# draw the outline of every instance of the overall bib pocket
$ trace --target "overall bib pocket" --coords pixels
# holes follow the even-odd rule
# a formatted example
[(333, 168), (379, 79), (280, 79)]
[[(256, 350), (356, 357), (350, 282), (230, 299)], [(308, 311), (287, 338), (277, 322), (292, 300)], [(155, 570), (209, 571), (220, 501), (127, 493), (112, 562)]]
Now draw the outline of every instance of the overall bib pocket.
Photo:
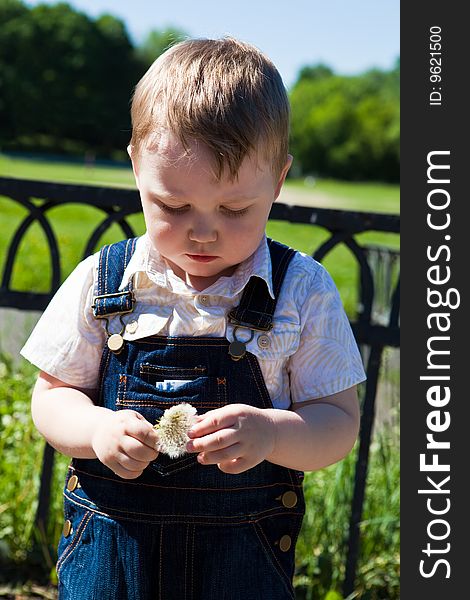
[[(180, 403), (188, 403), (195, 407), (199, 415), (228, 404), (227, 381), (225, 376), (217, 377), (207, 375), (205, 367), (197, 367), (187, 368), (162, 366), (143, 363), (140, 367), (138, 376), (123, 373), (119, 374), (118, 392), (115, 405), (117, 410), (131, 409), (140, 413), (153, 425), (161, 418), (165, 410)], [(162, 475), (167, 475), (190, 467), (199, 466), (197, 462), (197, 454), (193, 453), (174, 459), (161, 453), (149, 466)]]
[(145, 362), (140, 365), (140, 373), (144, 380), (148, 381), (150, 384), (164, 379), (185, 380), (190, 380), (198, 377), (207, 375), (207, 369), (203, 366), (187, 367), (169, 366), (161, 366), (146, 362)]

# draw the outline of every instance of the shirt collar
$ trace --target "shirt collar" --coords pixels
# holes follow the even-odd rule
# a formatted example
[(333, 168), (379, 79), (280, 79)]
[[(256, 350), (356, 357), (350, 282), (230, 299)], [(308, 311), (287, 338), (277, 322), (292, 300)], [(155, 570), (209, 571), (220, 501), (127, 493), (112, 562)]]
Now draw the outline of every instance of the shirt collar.
[[(171, 268), (162, 257), (153, 247), (146, 232), (138, 241), (135, 251), (124, 273), (120, 286), (120, 290), (127, 286), (131, 278), (134, 277), (134, 286), (139, 287), (138, 273), (143, 272), (154, 283), (174, 293), (185, 295), (193, 295), (198, 292), (181, 279), (175, 275)], [(205, 290), (204, 293), (222, 296), (229, 298), (234, 297), (244, 289), (252, 276), (256, 276), (265, 281), (270, 295), (274, 299), (272, 284), (272, 267), (266, 235), (264, 235), (258, 247), (253, 254), (242, 262), (231, 276), (223, 276)]]

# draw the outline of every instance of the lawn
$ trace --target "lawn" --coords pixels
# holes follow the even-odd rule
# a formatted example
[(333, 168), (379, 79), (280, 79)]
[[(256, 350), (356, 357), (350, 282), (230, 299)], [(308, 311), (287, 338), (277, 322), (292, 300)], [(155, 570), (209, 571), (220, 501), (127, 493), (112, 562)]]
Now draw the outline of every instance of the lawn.
[(350, 182), (327, 179), (313, 179), (308, 177), (304, 179), (292, 180), (287, 182), (288, 187), (307, 195), (314, 193), (321, 194), (328, 198), (331, 208), (346, 210), (378, 212), (393, 214), (399, 214), (400, 207), (399, 186), (394, 184), (371, 182)]
[[(14, 158), (0, 154), (0, 176), (123, 187), (134, 187), (132, 170), (125, 166), (86, 166), (80, 163)], [(399, 186), (371, 183), (350, 183), (327, 180), (307, 180), (287, 181), (285, 185), (288, 191), (304, 197), (314, 192), (320, 197), (329, 199), (332, 206), (346, 210), (376, 211), (379, 206), (381, 212), (398, 213), (399, 201)], [(86, 240), (102, 217), (102, 213), (97, 209), (76, 205), (68, 205), (55, 208), (48, 213), (58, 240), (61, 254), (61, 275), (62, 281), (82, 258)], [(21, 244), (13, 272), (12, 283), (13, 289), (25, 291), (48, 291), (50, 287), (50, 260), (45, 237), (40, 226), (34, 223)], [(341, 293), (348, 315), (354, 316), (357, 304), (358, 270), (356, 261), (346, 247), (340, 245), (325, 257), (324, 263), (334, 279)], [(329, 237), (328, 232), (318, 226), (294, 224), (276, 221), (268, 221), (267, 234), (310, 255)], [(0, 270), (4, 263), (5, 253), (18, 225), (27, 213), (25, 209), (8, 199), (0, 196), (0, 211), (3, 235), (0, 241)], [(399, 249), (399, 236), (395, 234), (369, 232), (357, 236), (356, 240), (362, 245), (378, 245)], [(118, 226), (114, 226), (103, 235), (96, 249), (103, 244), (119, 240), (124, 236)], [(137, 236), (145, 231), (142, 214), (135, 214), (128, 219)]]
[[(0, 177), (10, 177), (91, 184), (98, 185), (129, 187), (134, 187), (134, 179), (130, 165), (87, 166), (82, 162), (74, 162), (18, 158), (0, 154)], [(399, 213), (399, 185), (370, 182), (348, 182), (326, 179), (315, 179), (308, 177), (304, 179), (288, 179), (285, 184), (286, 188), (304, 196), (315, 194), (328, 198), (331, 202), (333, 208), (348, 210), (357, 210), (395, 214)]]

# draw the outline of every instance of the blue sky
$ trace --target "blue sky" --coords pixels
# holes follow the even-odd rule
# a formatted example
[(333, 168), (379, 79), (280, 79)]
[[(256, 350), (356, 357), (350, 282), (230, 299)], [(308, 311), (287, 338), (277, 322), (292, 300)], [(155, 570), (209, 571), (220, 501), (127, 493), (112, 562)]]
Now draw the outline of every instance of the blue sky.
[[(399, 0), (294, 0), (290, 1), (240, 0), (229, 2), (221, 0), (73, 0), (68, 3), (92, 17), (108, 12), (122, 19), (135, 43), (139, 43), (151, 29), (161, 29), (167, 26), (175, 26), (184, 30), (194, 37), (218, 37), (229, 34), (254, 44), (269, 56), (277, 66), (287, 87), (294, 83), (299, 70), (304, 65), (322, 62), (332, 67), (334, 71), (344, 74), (355, 74), (372, 67), (390, 69), (399, 55)], [(30, 1), (25, 2), (31, 6), (42, 3), (57, 4), (56, 0)]]

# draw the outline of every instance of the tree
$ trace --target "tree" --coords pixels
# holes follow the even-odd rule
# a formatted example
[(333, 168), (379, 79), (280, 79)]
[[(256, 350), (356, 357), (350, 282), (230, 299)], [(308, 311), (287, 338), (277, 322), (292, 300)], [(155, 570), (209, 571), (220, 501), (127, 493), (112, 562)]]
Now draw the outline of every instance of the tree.
[(136, 60), (133, 48), (123, 23), (110, 15), (103, 15), (95, 21), (63, 3), (53, 6), (39, 5), (30, 9), (9, 9), (9, 17), (0, 30), (0, 64), (2, 75), (2, 104), (0, 108), (0, 123), (7, 125), (1, 130), (2, 143), (11, 148), (34, 149), (46, 149), (56, 152), (82, 152), (89, 148), (108, 156), (115, 148), (121, 148), (123, 156), (130, 133), (129, 102), (133, 87), (143, 72), (142, 65)]
[(323, 65), (302, 68), (297, 82), (290, 93), (292, 111), (291, 128), (291, 149), (303, 175), (309, 173), (346, 179), (368, 179), (398, 181), (399, 177), (399, 61), (390, 72), (372, 69), (358, 76), (339, 76)]
[(15, 17), (23, 15), (28, 10), (24, 3), (19, 0), (0, 0), (0, 23), (5, 24), (10, 20)]
[(330, 67), (323, 64), (320, 64), (312, 66), (305, 66), (300, 70), (297, 82), (304, 80), (316, 80), (328, 78), (334, 74)]
[(23, 3), (18, 0), (0, 0), (0, 109), (0, 137), (5, 139), (12, 134), (12, 126), (10, 118), (17, 80), (17, 74), (14, 64), (14, 52), (12, 52), (10, 36), (7, 32), (10, 27), (11, 22), (24, 16), (29, 10)]
[(137, 55), (146, 67), (147, 68), (167, 49), (176, 43), (188, 37), (188, 34), (182, 30), (174, 27), (169, 27), (163, 30), (153, 30), (149, 32), (141, 46), (137, 50)]

